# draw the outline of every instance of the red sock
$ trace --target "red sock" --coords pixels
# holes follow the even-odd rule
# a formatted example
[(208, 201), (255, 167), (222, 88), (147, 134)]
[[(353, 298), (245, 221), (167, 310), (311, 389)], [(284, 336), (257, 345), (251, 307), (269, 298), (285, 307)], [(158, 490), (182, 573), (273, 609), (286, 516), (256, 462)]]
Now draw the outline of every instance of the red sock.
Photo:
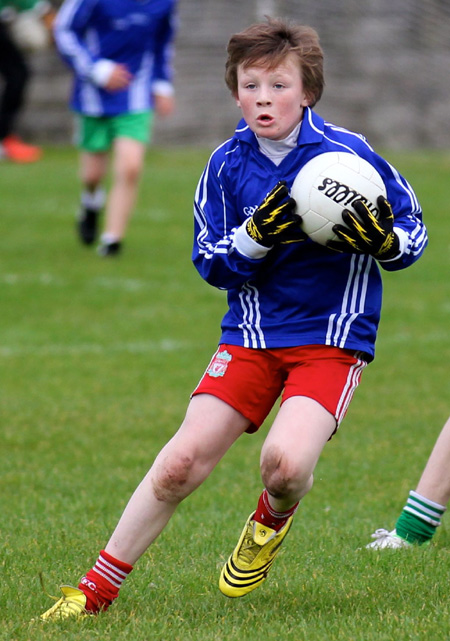
[(87, 597), (86, 608), (89, 612), (97, 613), (101, 610), (106, 610), (111, 604), (113, 600), (117, 598), (121, 585), (133, 568), (132, 566), (113, 557), (109, 554), (102, 550), (93, 568), (85, 574), (77, 588), (82, 590)]
[(298, 502), (286, 512), (277, 512), (270, 506), (268, 494), (266, 488), (262, 493), (259, 499), (257, 508), (253, 519), (260, 523), (277, 531), (279, 531), (291, 515), (295, 513), (300, 502)]

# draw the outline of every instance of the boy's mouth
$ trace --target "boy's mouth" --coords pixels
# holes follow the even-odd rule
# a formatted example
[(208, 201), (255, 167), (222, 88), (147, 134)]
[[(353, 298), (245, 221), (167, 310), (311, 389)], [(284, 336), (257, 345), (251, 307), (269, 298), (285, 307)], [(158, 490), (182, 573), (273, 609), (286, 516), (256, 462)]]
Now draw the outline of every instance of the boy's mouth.
[(262, 124), (269, 124), (274, 121), (273, 117), (268, 114), (261, 114), (257, 117), (257, 121)]

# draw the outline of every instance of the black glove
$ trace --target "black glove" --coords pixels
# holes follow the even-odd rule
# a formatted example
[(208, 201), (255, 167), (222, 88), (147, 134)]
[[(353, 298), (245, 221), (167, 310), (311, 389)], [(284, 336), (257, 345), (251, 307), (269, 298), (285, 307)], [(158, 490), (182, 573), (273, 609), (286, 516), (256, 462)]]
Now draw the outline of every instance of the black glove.
[(338, 237), (339, 241), (329, 241), (326, 246), (336, 251), (360, 254), (369, 254), (379, 260), (388, 260), (396, 256), (399, 251), (399, 239), (393, 231), (394, 218), (391, 206), (386, 198), (379, 196), (377, 202), (379, 209), (379, 218), (375, 217), (364, 201), (360, 200), (353, 203), (353, 207), (356, 213), (346, 210), (342, 212), (342, 217), (347, 226), (337, 224), (333, 226), (333, 231)]
[(269, 193), (254, 213), (248, 220), (246, 224), (246, 230), (249, 236), (257, 243), (266, 247), (271, 247), (278, 243), (287, 243), (304, 241), (307, 237), (301, 229), (300, 224), (301, 220), (299, 216), (295, 214), (296, 203), (294, 199), (289, 197), (289, 192), (284, 181), (280, 181)]

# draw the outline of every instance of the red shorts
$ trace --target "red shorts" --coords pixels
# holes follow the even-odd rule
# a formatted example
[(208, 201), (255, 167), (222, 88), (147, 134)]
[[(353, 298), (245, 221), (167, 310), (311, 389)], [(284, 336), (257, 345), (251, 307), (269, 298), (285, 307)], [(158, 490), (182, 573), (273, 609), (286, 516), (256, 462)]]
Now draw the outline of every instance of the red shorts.
[(192, 396), (203, 393), (211, 394), (223, 400), (251, 421), (251, 425), (247, 432), (255, 432), (262, 424), (281, 394), (281, 403), (292, 396), (304, 396), (314, 399), (336, 418), (337, 427), (343, 419), (367, 362), (357, 358), (351, 350), (322, 345), (272, 349), (252, 349), (234, 345), (222, 344), (213, 357)]

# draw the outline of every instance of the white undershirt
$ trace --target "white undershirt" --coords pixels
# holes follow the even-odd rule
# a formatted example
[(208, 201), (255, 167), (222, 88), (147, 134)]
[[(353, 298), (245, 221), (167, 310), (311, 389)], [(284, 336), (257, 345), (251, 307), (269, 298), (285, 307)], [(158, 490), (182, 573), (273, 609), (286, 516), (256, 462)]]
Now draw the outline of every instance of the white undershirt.
[(272, 162), (278, 166), (283, 160), (296, 146), (301, 125), (301, 121), (290, 134), (284, 140), (273, 140), (258, 136), (257, 139), (261, 152), (269, 158)]

